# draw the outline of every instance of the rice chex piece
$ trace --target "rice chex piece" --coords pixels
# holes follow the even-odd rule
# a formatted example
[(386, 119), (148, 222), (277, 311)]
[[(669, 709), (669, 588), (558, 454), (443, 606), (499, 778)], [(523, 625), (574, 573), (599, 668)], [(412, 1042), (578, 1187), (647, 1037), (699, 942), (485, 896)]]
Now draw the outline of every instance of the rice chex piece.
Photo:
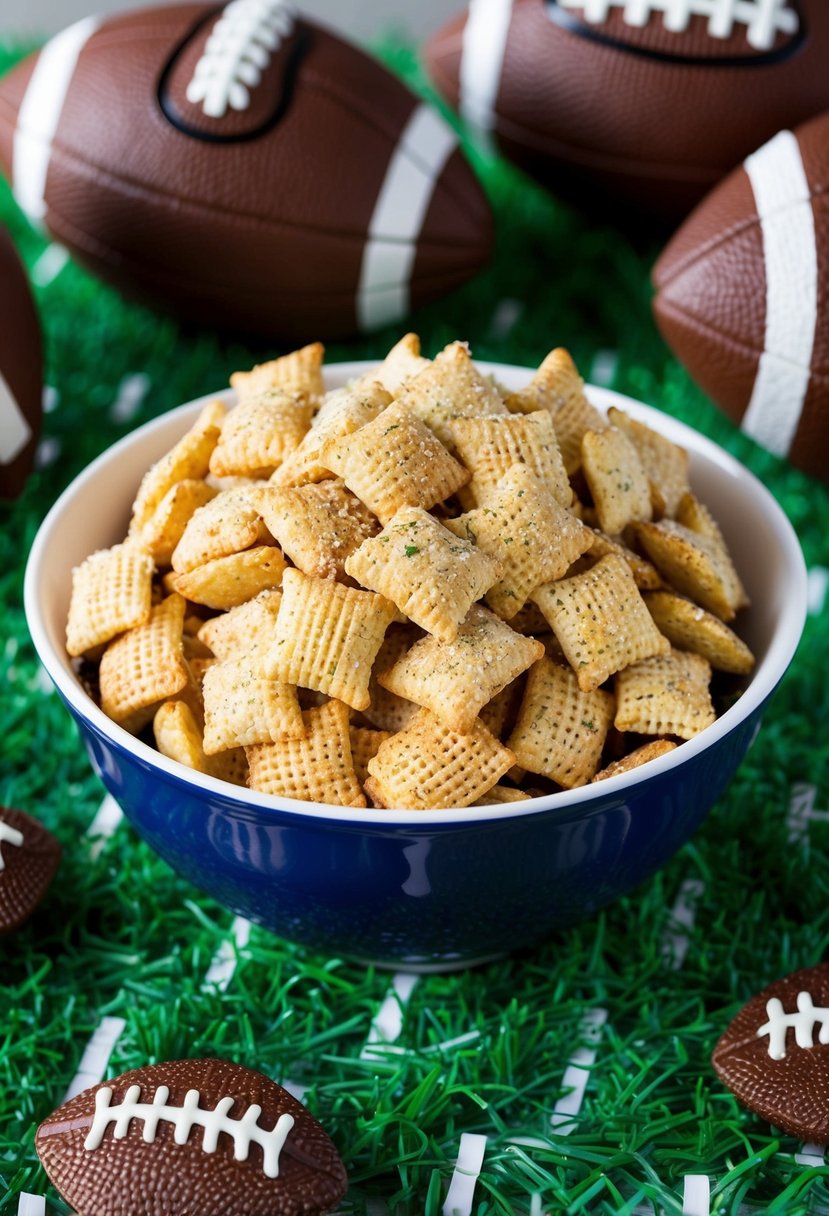
[(448, 447), (453, 442), (449, 425), (456, 418), (508, 413), (497, 387), (477, 369), (466, 345), (461, 342), (452, 342), (438, 354), (428, 367), (407, 382), (398, 394), (397, 401), (422, 421)]
[(150, 554), (158, 567), (170, 566), (173, 552), (181, 539), (188, 522), (196, 510), (213, 499), (218, 491), (206, 481), (188, 478), (175, 483), (164, 496), (156, 509), (141, 529), (135, 532), (137, 539)]
[(500, 564), (464, 539), (456, 536), (426, 511), (415, 507), (403, 507), (395, 514), (380, 534), (365, 541), (345, 562), (345, 571), (361, 584), (387, 597), (413, 622), (443, 641), (453, 641), (472, 604), (482, 597), (500, 576)]
[(280, 587), (286, 560), (275, 545), (262, 545), (210, 561), (184, 574), (173, 574), (170, 580), (172, 588), (193, 602), (218, 610), (228, 610), (254, 597), (266, 589)]
[(682, 498), (677, 509), (676, 518), (678, 523), (706, 537), (718, 547), (724, 556), (731, 584), (731, 597), (736, 610), (749, 606), (750, 599), (741, 582), (733, 562), (724, 536), (717, 522), (706, 505), (699, 500), (693, 493), (687, 492)]
[(629, 664), (649, 656), (669, 653), (670, 644), (653, 622), (627, 563), (614, 553), (599, 559), (592, 569), (538, 589), (532, 597), (547, 618), (583, 691), (595, 690), (610, 676)]
[(378, 682), (392, 692), (429, 709), (445, 725), (461, 734), (469, 732), (483, 707), (544, 653), (543, 643), (517, 633), (490, 611), (479, 605), (473, 604), (454, 641), (442, 642), (431, 636), (421, 639), (388, 670), (378, 675)]
[(413, 624), (407, 623), (394, 623), (390, 626), (375, 659), (369, 684), (370, 705), (362, 711), (364, 718), (376, 728), (393, 732), (401, 730), (409, 723), (419, 710), (419, 706), (387, 690), (378, 683), (378, 675), (389, 668), (419, 640), (424, 636), (423, 631)]
[(249, 766), (249, 787), (264, 793), (317, 803), (362, 808), (368, 805), (353, 764), (349, 727), (349, 708), (339, 700), (332, 700), (322, 706), (304, 711), (302, 715), (305, 732), (304, 737), (281, 739), (277, 742), (252, 745), (246, 749)]
[(72, 570), (72, 586), (66, 632), (66, 647), (69, 655), (76, 657), (85, 654), (110, 641), (118, 635), (147, 621), (151, 613), (154, 564), (149, 553), (137, 544), (128, 541), (93, 553)]
[(392, 400), (391, 396), (380, 384), (371, 382), (363, 389), (343, 389), (332, 395), (312, 420), (311, 426), (295, 449), (287, 455), (269, 479), (275, 485), (294, 486), (321, 481), (332, 475), (320, 458), (327, 441), (353, 433), (373, 420)]
[(356, 387), (361, 388), (373, 381), (379, 382), (388, 392), (396, 394), (404, 384), (429, 366), (431, 361), (421, 354), (421, 344), (419, 336), (414, 333), (408, 333), (401, 338), (389, 351), (382, 362), (367, 373), (356, 382)]
[(422, 709), (405, 730), (398, 733), (382, 744), (374, 758), (368, 762), (369, 777), (364, 785), (375, 804), (389, 808), (421, 810), (466, 807), (491, 789), (514, 763), (514, 756), (477, 720), (471, 731), (464, 733), (453, 731), (440, 722), (428, 709)]
[(182, 651), (183, 624), (186, 605), (183, 596), (172, 594), (153, 607), (148, 620), (123, 634), (110, 643), (102, 656), (99, 669), (101, 707), (108, 717), (135, 733), (151, 720), (160, 702), (179, 693), (189, 683), (190, 673)]
[(277, 619), (274, 642), (267, 660), (267, 671), (272, 678), (322, 692), (361, 711), (370, 705), (369, 682), (373, 665), (387, 628), (395, 616), (394, 605), (381, 594), (347, 587), (333, 581), (309, 576), (296, 569), (287, 568), (283, 580), (283, 596)]
[(213, 559), (235, 553), (271, 539), (262, 520), (258, 501), (261, 490), (261, 485), (245, 485), (222, 491), (204, 505), (195, 510), (171, 556), (171, 564), (176, 573), (185, 573)]
[(462, 496), (463, 505), (488, 505), (488, 496), (514, 464), (526, 465), (553, 497), (565, 508), (572, 502), (572, 490), (561, 457), (551, 417), (546, 411), (537, 411), (531, 414), (488, 417), (460, 418), (447, 425), (460, 459), (471, 473), (472, 477)]
[(280, 390), (286, 393), (303, 393), (312, 398), (320, 398), (325, 390), (322, 369), (325, 348), (321, 342), (313, 342), (299, 349), (244, 371), (235, 372), (230, 377), (230, 383), (240, 401), (244, 400), (270, 390)]
[(202, 623), (198, 631), (198, 637), (218, 659), (239, 658), (247, 654), (264, 654), (269, 650), (274, 640), (275, 626), (281, 600), (281, 591), (277, 588), (267, 588), (253, 597)]
[[(529, 383), (522, 389), (507, 396), (506, 404), (511, 413), (530, 413), (540, 410), (547, 410), (552, 416), (575, 400), (580, 406), (588, 406), (584, 393), (584, 382), (568, 350), (562, 346), (551, 350), (538, 367)], [(601, 417), (596, 410), (597, 417)]]
[(687, 451), (647, 425), (638, 421), (617, 407), (613, 406), (608, 409), (608, 419), (611, 424), (624, 432), (634, 444), (650, 483), (652, 507), (656, 516), (674, 517), (684, 495), (689, 491), (688, 470), (689, 459)]
[(131, 535), (141, 531), (171, 488), (181, 480), (201, 480), (208, 474), (210, 457), (217, 442), (226, 412), (226, 406), (219, 398), (204, 405), (193, 425), (171, 449), (144, 474), (133, 505), (129, 530)]
[(685, 597), (669, 591), (645, 593), (645, 602), (657, 626), (676, 648), (703, 655), (715, 669), (736, 674), (748, 674), (754, 667), (754, 656), (745, 642), (719, 618)]
[(551, 779), (564, 788), (571, 789), (586, 784), (598, 769), (608, 730), (613, 720), (615, 702), (612, 694), (602, 689), (582, 690), (572, 669), (545, 657), (535, 664), (528, 674), (524, 695), (516, 724), (507, 741), (507, 745), (515, 755), (517, 763), (525, 769)]
[(242, 786), (246, 786), (247, 760), (244, 751), (240, 748), (225, 751), (215, 756), (208, 756), (204, 753), (202, 728), (188, 704), (180, 700), (171, 700), (163, 703), (157, 710), (153, 719), (153, 731), (156, 745), (160, 753), (196, 771)]
[(233, 476), (268, 477), (299, 444), (309, 428), (314, 407), (310, 398), (302, 394), (291, 394), (278, 390), (272, 390), (245, 399), (228, 412), (223, 423), (219, 439), (210, 457), (210, 472), (217, 476)]
[(745, 601), (745, 595), (729, 554), (712, 538), (689, 528), (675, 520), (663, 519), (655, 523), (639, 523), (636, 528), (636, 535), (648, 556), (667, 583), (724, 621), (732, 620)]
[(448, 498), (469, 480), (469, 473), (451, 455), (425, 424), (399, 403), (395, 403), (358, 431), (327, 442), (322, 451), (322, 460), (383, 523), (387, 522), (401, 506), (418, 506), (426, 509)]
[(650, 761), (675, 750), (678, 745), (675, 741), (664, 739), (656, 739), (645, 744), (617, 760), (613, 761), (594, 775), (591, 781), (596, 782), (631, 771)]
[(711, 665), (702, 656), (672, 648), (669, 654), (656, 656), (631, 665), (617, 675), (615, 683), (617, 702), (615, 725), (618, 730), (648, 735), (673, 736), (688, 740), (715, 721), (716, 717), (710, 694)]
[(598, 559), (610, 553), (615, 553), (626, 561), (632, 572), (637, 585), (642, 591), (658, 589), (664, 585), (661, 576), (652, 564), (617, 538), (613, 538), (596, 529), (591, 529), (593, 540), (588, 552), (591, 557)]
[(264, 676), (260, 656), (218, 661), (205, 672), (203, 684), (205, 722), (204, 733), (204, 751), (209, 755), (236, 747), (304, 735), (304, 729), (296, 688), (292, 685)]
[(631, 522), (652, 519), (650, 482), (634, 444), (622, 430), (612, 426), (597, 432), (589, 430), (582, 439), (582, 462), (584, 474), (594, 501), (600, 529), (609, 535), (619, 535)]
[(376, 517), (338, 478), (296, 487), (270, 486), (261, 492), (260, 507), (265, 525), (294, 565), (308, 575), (345, 581), (344, 561), (368, 537), (380, 530)]
[(376, 754), (381, 744), (393, 736), (393, 732), (352, 725), (350, 727), (350, 737), (353, 763), (358, 779), (362, 785), (368, 777), (368, 763)]
[(503, 620), (511, 620), (521, 610), (533, 589), (563, 576), (574, 561), (593, 544), (592, 533), (571, 512), (567, 511), (526, 465), (514, 464), (487, 495), (486, 504), (444, 523), (448, 530), (467, 539), (501, 563), (501, 576), (486, 594), (486, 602)]

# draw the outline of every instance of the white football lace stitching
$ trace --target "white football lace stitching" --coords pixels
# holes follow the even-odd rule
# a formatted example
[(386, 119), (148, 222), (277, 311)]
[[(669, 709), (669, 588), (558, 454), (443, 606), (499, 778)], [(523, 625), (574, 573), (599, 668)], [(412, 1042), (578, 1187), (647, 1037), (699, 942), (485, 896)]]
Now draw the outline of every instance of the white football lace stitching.
[(202, 103), (203, 113), (212, 118), (223, 118), (228, 108), (242, 112), (250, 106), (251, 91), (259, 85), (273, 53), (293, 29), (294, 13), (282, 0), (233, 0), (226, 7), (213, 29), (186, 91), (187, 100), (194, 104)]
[(777, 998), (769, 999), (766, 1006), (768, 1021), (757, 1029), (757, 1037), (769, 1035), (768, 1054), (772, 1059), (783, 1059), (786, 1054), (785, 1045), (787, 1028), (792, 1027), (795, 1031), (795, 1040), (798, 1047), (806, 1049), (813, 1047), (813, 1033), (816, 1025), (820, 1025), (819, 1044), (829, 1043), (829, 1009), (814, 1006), (810, 993), (804, 991), (797, 994), (797, 1012), (786, 1014), (781, 1001)]
[(149, 1144), (154, 1141), (159, 1121), (175, 1124), (174, 1142), (181, 1145), (186, 1143), (194, 1126), (203, 1128), (202, 1151), (209, 1154), (216, 1152), (220, 1132), (231, 1136), (234, 1143), (234, 1160), (247, 1161), (251, 1145), (258, 1144), (264, 1152), (264, 1174), (271, 1179), (279, 1177), (279, 1156), (288, 1134), (295, 1123), (292, 1115), (283, 1112), (272, 1131), (264, 1130), (257, 1125), (262, 1111), (258, 1104), (251, 1104), (241, 1119), (228, 1118), (228, 1113), (236, 1100), (231, 1096), (221, 1098), (213, 1110), (200, 1109), (200, 1092), (192, 1089), (186, 1093), (182, 1107), (168, 1105), (169, 1091), (168, 1086), (159, 1086), (151, 1103), (142, 1103), (140, 1085), (129, 1086), (122, 1103), (112, 1106), (113, 1089), (106, 1085), (96, 1093), (95, 1115), (84, 1145), (88, 1151), (100, 1148), (107, 1125), (114, 1123), (113, 1139), (126, 1138), (132, 1118), (144, 1121), (143, 1140)]
[(558, 8), (583, 10), (583, 18), (592, 24), (607, 21), (611, 9), (622, 9), (622, 19), (631, 26), (644, 27), (654, 13), (662, 13), (665, 28), (672, 32), (684, 32), (693, 16), (708, 16), (708, 34), (715, 38), (725, 39), (732, 35), (735, 25), (746, 26), (746, 37), (749, 45), (758, 50), (769, 50), (773, 45), (778, 31), (790, 35), (798, 33), (799, 21), (797, 13), (788, 6), (788, 0), (557, 0)]
[[(5, 842), (20, 848), (23, 844), (24, 840), (23, 833), (2, 821), (0, 821), (0, 846)], [(5, 869), (5, 861), (2, 854), (2, 847), (0, 847), (0, 872)]]

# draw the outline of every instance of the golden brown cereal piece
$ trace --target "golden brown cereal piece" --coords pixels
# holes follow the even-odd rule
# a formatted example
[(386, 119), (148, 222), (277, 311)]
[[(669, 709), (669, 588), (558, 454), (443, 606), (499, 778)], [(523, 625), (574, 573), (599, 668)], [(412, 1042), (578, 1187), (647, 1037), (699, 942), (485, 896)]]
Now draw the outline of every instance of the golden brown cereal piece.
[(572, 491), (562, 460), (550, 415), (542, 410), (531, 414), (473, 418), (460, 418), (446, 425), (460, 458), (473, 475), (461, 498), (464, 504), (488, 506), (488, 495), (514, 464), (524, 464), (563, 507), (568, 507), (572, 499)]
[(478, 721), (470, 732), (461, 734), (448, 728), (426, 709), (422, 709), (405, 730), (398, 733), (381, 745), (375, 757), (369, 761), (366, 789), (375, 804), (391, 808), (425, 810), (468, 806), (494, 786), (513, 764), (513, 755)]
[(614, 553), (599, 559), (593, 568), (581, 574), (549, 584), (537, 590), (532, 597), (544, 613), (578, 679), (579, 686), (584, 692), (596, 689), (611, 675), (630, 664), (652, 655), (669, 653), (670, 644), (657, 628), (647, 609), (627, 563)]
[(547, 777), (568, 790), (586, 784), (597, 770), (608, 730), (613, 719), (615, 702), (611, 694), (602, 689), (582, 690), (573, 670), (544, 656), (530, 670), (517, 722), (507, 742), (519, 765), (530, 771)]
[(324, 345), (318, 341), (245, 371), (234, 372), (230, 377), (230, 383), (240, 401), (244, 400), (270, 390), (279, 390), (285, 393), (302, 393), (312, 398), (320, 398), (325, 390), (322, 372)]
[(375, 756), (381, 744), (392, 737), (393, 732), (352, 725), (350, 727), (350, 737), (353, 763), (357, 777), (361, 784), (365, 781), (368, 776), (367, 762)]
[(355, 383), (355, 387), (361, 388), (373, 381), (379, 382), (389, 393), (396, 394), (404, 384), (430, 365), (430, 360), (422, 356), (419, 336), (414, 333), (408, 333), (401, 338), (389, 351), (383, 361)]
[(650, 484), (652, 505), (655, 516), (674, 517), (684, 494), (689, 491), (688, 472), (688, 452), (647, 425), (636, 420), (616, 406), (608, 408), (608, 419), (612, 425), (623, 431), (635, 446)]
[(526, 801), (534, 795), (519, 789), (498, 783), (470, 805), (477, 806), (503, 805), (516, 802)]
[(749, 647), (720, 619), (686, 598), (669, 591), (658, 591), (644, 595), (645, 602), (657, 626), (673, 645), (681, 650), (692, 651), (705, 657), (715, 669), (738, 674), (748, 674), (754, 667), (754, 657)]
[(409, 723), (419, 710), (419, 706), (392, 693), (378, 684), (378, 675), (389, 668), (424, 635), (422, 630), (408, 622), (403, 624), (393, 623), (388, 629), (375, 659), (369, 684), (370, 705), (363, 710), (363, 716), (373, 727), (394, 732), (401, 730)]
[(311, 426), (293, 452), (289, 453), (271, 476), (270, 481), (275, 485), (294, 486), (321, 481), (331, 476), (331, 471), (321, 462), (321, 454), (326, 442), (353, 433), (373, 420), (392, 400), (391, 395), (379, 383), (371, 382), (361, 389), (342, 389), (330, 396), (312, 420)]
[(226, 411), (224, 403), (217, 398), (205, 405), (193, 425), (168, 453), (152, 466), (143, 477), (133, 506), (130, 527), (131, 534), (141, 531), (170, 489), (179, 481), (203, 479), (208, 473), (210, 457), (217, 442)]
[(738, 576), (728, 553), (714, 539), (695, 531), (674, 520), (664, 519), (656, 523), (641, 523), (636, 526), (636, 535), (648, 556), (667, 583), (724, 621), (732, 620), (744, 602), (744, 593)]
[(657, 739), (643, 745), (635, 750), (608, 765), (593, 776), (592, 781), (597, 782), (635, 769), (651, 760), (675, 750), (678, 745), (674, 741), (663, 739)]
[(285, 562), (280, 550), (272, 545), (262, 545), (210, 561), (184, 574), (173, 574), (171, 579), (174, 589), (191, 601), (218, 610), (228, 610), (256, 596), (265, 589), (278, 587), (282, 580)]
[(246, 749), (250, 769), (249, 782), (250, 788), (274, 795), (293, 798), (304, 801), (362, 808), (367, 804), (355, 771), (351, 750), (348, 706), (337, 700), (333, 700), (320, 707), (304, 711), (302, 717), (306, 733), (304, 737), (254, 745)]
[(184, 479), (171, 487), (142, 528), (134, 533), (141, 544), (150, 553), (158, 567), (170, 566), (173, 552), (181, 539), (188, 522), (196, 510), (213, 499), (218, 491), (204, 480)]
[(517, 633), (491, 612), (479, 605), (473, 605), (453, 642), (442, 642), (431, 636), (420, 640), (388, 670), (378, 675), (378, 682), (392, 692), (429, 709), (444, 725), (461, 734), (469, 732), (483, 707), (545, 652), (542, 643)]
[(264, 522), (286, 555), (303, 572), (320, 578), (345, 579), (344, 561), (368, 537), (380, 530), (377, 519), (359, 499), (349, 491), (340, 478), (296, 487), (270, 486), (261, 493), (260, 506)]
[(749, 606), (750, 600), (740, 580), (731, 558), (727, 544), (720, 528), (710, 511), (693, 493), (687, 492), (682, 498), (677, 509), (677, 522), (693, 531), (710, 539), (724, 553), (730, 572), (730, 577), (733, 584), (732, 597), (736, 610)]
[(197, 718), (187, 704), (179, 699), (162, 703), (153, 717), (153, 730), (157, 748), (164, 755), (196, 771), (242, 786), (246, 785), (247, 761), (243, 749), (234, 749), (209, 757), (204, 754), (202, 729)]
[(635, 446), (625, 433), (615, 426), (599, 431), (588, 431), (582, 439), (582, 467), (595, 505), (600, 530), (611, 535), (620, 534), (631, 522), (652, 519), (650, 483)]
[(220, 492), (209, 502), (195, 510), (171, 556), (171, 564), (176, 573), (183, 574), (216, 558), (239, 552), (252, 546), (272, 539), (263, 523), (259, 507), (260, 486), (244, 486)]
[(91, 651), (120, 634), (149, 620), (152, 604), (152, 583), (154, 564), (150, 555), (138, 545), (129, 541), (93, 553), (72, 571), (72, 588), (67, 623), (66, 644), (68, 653), (74, 657)]
[(274, 390), (243, 400), (226, 415), (219, 439), (210, 457), (210, 473), (216, 476), (231, 476), (268, 477), (299, 445), (309, 428), (314, 406), (307, 396)]
[(450, 454), (426, 426), (403, 406), (395, 403), (382, 412), (376, 419), (352, 434), (331, 440), (323, 447), (322, 460), (383, 523), (387, 523), (397, 510), (404, 506), (430, 507), (448, 498), (469, 480), (469, 473)]
[(589, 529), (564, 508), (526, 465), (516, 464), (511, 467), (488, 494), (484, 505), (445, 523), (447, 529), (468, 540), (501, 564), (501, 576), (486, 594), (487, 604), (505, 620), (512, 620), (524, 605), (530, 593), (537, 587), (564, 575), (574, 560), (591, 546), (593, 538)]
[(453, 342), (438, 354), (429, 366), (407, 382), (398, 394), (397, 401), (417, 417), (448, 447), (453, 443), (448, 424), (455, 418), (508, 413), (496, 386), (477, 369), (470, 356), (467, 346), (461, 342)]
[(584, 390), (584, 383), (568, 351), (557, 347), (546, 356), (530, 382), (523, 390), (508, 397), (507, 405), (511, 412), (530, 413), (543, 408), (551, 413), (559, 446), (568, 475), (574, 474), (581, 465), (581, 441), (586, 430), (600, 430), (609, 425), (604, 415), (588, 402)]
[(204, 751), (208, 755), (238, 747), (304, 735), (304, 728), (295, 686), (271, 679), (263, 674), (261, 656), (222, 660), (213, 665), (205, 672), (203, 686), (205, 722), (204, 735)]
[(281, 591), (277, 588), (267, 588), (248, 600), (202, 623), (198, 631), (198, 637), (218, 659), (239, 658), (246, 654), (262, 654), (268, 651), (274, 640), (276, 619), (281, 601)]
[(500, 576), (500, 564), (465, 540), (454, 535), (423, 509), (405, 506), (397, 512), (379, 535), (368, 539), (345, 562), (345, 571), (363, 585), (387, 597), (411, 620), (442, 641), (453, 642), (472, 604), (483, 596)]
[(709, 692), (711, 666), (701, 655), (672, 649), (668, 655), (659, 655), (633, 664), (618, 673), (615, 683), (617, 702), (615, 725), (618, 730), (635, 732), (648, 735), (669, 735), (688, 740), (715, 721), (716, 715)]
[(152, 719), (157, 705), (162, 701), (179, 693), (189, 682), (189, 671), (182, 652), (182, 631), (186, 604), (184, 598), (173, 593), (154, 607), (148, 620), (125, 633), (109, 644), (101, 659), (99, 674), (102, 709), (108, 716), (128, 729), (136, 732)]
[(386, 598), (373, 592), (346, 587), (331, 580), (311, 577), (294, 568), (287, 568), (283, 580), (283, 596), (276, 624), (275, 640), (267, 661), (267, 671), (272, 678), (319, 691), (361, 710), (370, 706), (369, 681), (374, 661), (388, 627), (395, 615), (394, 605)]
[(662, 578), (653, 565), (621, 541), (610, 537), (598, 530), (592, 529), (593, 540), (589, 552), (590, 557), (597, 559), (610, 553), (615, 553), (626, 561), (640, 590), (654, 590), (663, 586)]

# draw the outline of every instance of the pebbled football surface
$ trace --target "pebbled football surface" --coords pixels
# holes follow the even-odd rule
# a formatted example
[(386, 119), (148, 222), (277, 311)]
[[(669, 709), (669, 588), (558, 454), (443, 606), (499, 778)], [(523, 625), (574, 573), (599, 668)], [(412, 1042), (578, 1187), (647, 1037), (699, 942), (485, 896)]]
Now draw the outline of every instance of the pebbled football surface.
[(54, 835), (32, 816), (14, 808), (0, 806), (0, 937), (13, 933), (30, 917), (42, 900), (60, 863), (61, 847)]

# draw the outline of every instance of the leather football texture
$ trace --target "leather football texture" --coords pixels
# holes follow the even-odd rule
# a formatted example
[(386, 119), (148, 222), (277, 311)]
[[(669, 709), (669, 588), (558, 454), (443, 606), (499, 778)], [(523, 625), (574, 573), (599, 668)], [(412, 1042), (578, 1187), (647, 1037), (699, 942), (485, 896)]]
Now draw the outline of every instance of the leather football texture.
[(61, 856), (61, 849), (57, 839), (32, 816), (12, 808), (0, 807), (0, 935), (12, 934), (29, 918), (41, 902), (57, 870)]
[(20, 493), (32, 468), (42, 415), (42, 340), (40, 322), (26, 273), (9, 234), (0, 227), (0, 498), (11, 499)]

